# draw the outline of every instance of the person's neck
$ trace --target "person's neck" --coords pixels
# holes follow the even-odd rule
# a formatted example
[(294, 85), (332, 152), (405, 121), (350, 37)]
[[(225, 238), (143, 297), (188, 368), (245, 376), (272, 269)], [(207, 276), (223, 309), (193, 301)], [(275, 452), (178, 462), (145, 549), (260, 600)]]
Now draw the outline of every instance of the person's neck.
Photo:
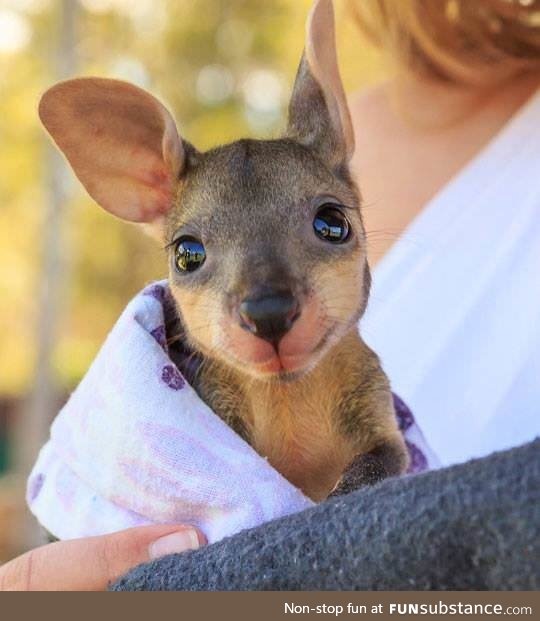
[(524, 74), (490, 87), (476, 88), (427, 79), (408, 73), (397, 76), (388, 83), (388, 95), (396, 114), (413, 129), (422, 131), (443, 130), (466, 122), (475, 116), (484, 112), (486, 108), (500, 109), (501, 113), (510, 116), (526, 102), (540, 84), (538, 75)]

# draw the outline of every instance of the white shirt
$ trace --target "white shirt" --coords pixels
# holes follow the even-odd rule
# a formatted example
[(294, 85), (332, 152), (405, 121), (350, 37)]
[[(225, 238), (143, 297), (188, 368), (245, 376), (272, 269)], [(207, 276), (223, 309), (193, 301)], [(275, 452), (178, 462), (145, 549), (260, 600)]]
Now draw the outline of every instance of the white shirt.
[(496, 136), (420, 213), (374, 270), (369, 308), (362, 322), (362, 335), (379, 355), (395, 391), (409, 404), (428, 442), (444, 466), (528, 442), (540, 434), (540, 89)]

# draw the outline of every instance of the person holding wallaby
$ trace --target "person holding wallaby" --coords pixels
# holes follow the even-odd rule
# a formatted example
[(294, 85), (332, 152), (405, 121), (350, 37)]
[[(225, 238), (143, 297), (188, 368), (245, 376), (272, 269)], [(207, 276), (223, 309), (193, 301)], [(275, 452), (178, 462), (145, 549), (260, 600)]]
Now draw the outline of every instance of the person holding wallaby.
[[(141, 222), (169, 247), (170, 285), (145, 292), (159, 304), (144, 304), (143, 324), (156, 307), (168, 318), (165, 343), (161, 327), (148, 330), (176, 364), (159, 368), (161, 380), (180, 393), (186, 378), (239, 440), (248, 443), (286, 478), (269, 486), (290, 500), (272, 516), (294, 514), (189, 554), (161, 559), (137, 568), (113, 586), (117, 589), (336, 589), (537, 588), (538, 515), (534, 492), (540, 477), (538, 441), (478, 461), (405, 479), (394, 479), (314, 506), (291, 494), (289, 483), (315, 501), (399, 474), (421, 461), (421, 470), (438, 464), (425, 444), (419, 456), (404, 439), (414, 420), (399, 398), (393, 398), (377, 357), (356, 333), (356, 323), (365, 311), (370, 281), (366, 258), (368, 249), (354, 176), (370, 200), (379, 189), (388, 199), (401, 186), (407, 215), (416, 214), (414, 197), (429, 196), (456, 163), (468, 161), (458, 129), (430, 142), (430, 162), (447, 171), (438, 177), (425, 162), (411, 131), (391, 131), (395, 145), (389, 161), (401, 163), (385, 187), (369, 172), (385, 139), (384, 128), (395, 128), (392, 106), (385, 106), (386, 85), (353, 102), (354, 132), (337, 69), (331, 1), (316, 0), (308, 25), (308, 37), (291, 104), (287, 137), (274, 141), (241, 141), (202, 154), (178, 135), (169, 113), (152, 96), (130, 85), (97, 79), (75, 80), (53, 87), (43, 99), (40, 116), (91, 195), (107, 210), (130, 221)], [(534, 8), (483, 0), (479, 3), (447, 2), (432, 10), (413, 1), (401, 3), (394, 22), (384, 0), (372, 0), (371, 34), (403, 57), (413, 70), (397, 89), (418, 115), (452, 99), (463, 111), (490, 79), (507, 87), (470, 121), (462, 135), (481, 145), (516, 114), (494, 146), (521, 143), (535, 156), (531, 120), (537, 118), (538, 48), (523, 16)], [(422, 415), (445, 465), (471, 455), (488, 454), (502, 445), (491, 428), (484, 436), (464, 432), (463, 443), (445, 442), (436, 425), (451, 438), (451, 420), (437, 421), (440, 392), (432, 347), (442, 343), (417, 338), (418, 362), (407, 339), (419, 326), (403, 324), (403, 339), (395, 327), (411, 318), (411, 295), (392, 314), (379, 304), (427, 269), (439, 268), (441, 289), (416, 289), (426, 309), (455, 284), (451, 265), (442, 270), (435, 246), (425, 258), (398, 249), (389, 255), (415, 267), (403, 281), (389, 266), (378, 275), (376, 310), (387, 322), (387, 335), (369, 311), (367, 341), (381, 344), (384, 364)], [(528, 162), (524, 152), (521, 174), (504, 177), (522, 215), (501, 248), (509, 250), (532, 221), (538, 185), (520, 183)], [(524, 421), (513, 445), (534, 439), (535, 424), (528, 416), (534, 357), (509, 387), (522, 405), (519, 414)], [(198, 547), (205, 539), (201, 532), (163, 533), (163, 541), (134, 562)], [(428, 369), (438, 390), (408, 381), (401, 356), (409, 356), (407, 370)], [(424, 163), (423, 176), (413, 188), (398, 183), (411, 164)], [(468, 63), (458, 62), (459, 50), (449, 47), (448, 28), (458, 28)], [(503, 381), (478, 401), (478, 412), (492, 412)], [(36, 475), (28, 489), (37, 502), (53, 488)], [(435, 45), (415, 17), (421, 13), (442, 35)], [(495, 284), (520, 295), (519, 281), (501, 278)], [(532, 260), (534, 246), (521, 244), (529, 253), (511, 253), (514, 261)], [(470, 166), (468, 180), (477, 180), (490, 166)], [(487, 41), (483, 28), (490, 32), (489, 54), (473, 54)], [(452, 163), (440, 154), (455, 139)], [(458, 93), (448, 85), (453, 79), (468, 84)], [(482, 67), (481, 80), (473, 86), (475, 63)], [(430, 231), (454, 231), (456, 220)], [(89, 541), (54, 543), (78, 549)], [(499, 193), (492, 197), (493, 216), (499, 213)], [(264, 470), (254, 458), (250, 463), (259, 476)], [(113, 579), (127, 567), (126, 563), (116, 566)], [(444, 378), (453, 382), (463, 376), (457, 372)], [(378, 222), (369, 212), (368, 231)], [(523, 309), (535, 310), (535, 295)], [(389, 339), (407, 345), (398, 352)], [(141, 540), (148, 535), (137, 529), (132, 536)], [(455, 394), (458, 403), (473, 393)], [(105, 101), (107, 118), (97, 112)], [(447, 326), (441, 313), (432, 318)], [(454, 361), (450, 346), (445, 361)], [(483, 276), (477, 284), (493, 283)]]

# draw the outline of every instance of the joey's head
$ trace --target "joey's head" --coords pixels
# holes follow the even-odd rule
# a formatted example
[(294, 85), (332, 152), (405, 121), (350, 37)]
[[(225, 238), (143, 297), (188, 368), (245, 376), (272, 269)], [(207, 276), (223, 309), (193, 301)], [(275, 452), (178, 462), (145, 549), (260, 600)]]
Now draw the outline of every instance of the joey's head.
[(202, 153), (180, 137), (170, 113), (153, 96), (132, 85), (113, 80), (90, 78), (62, 82), (45, 93), (40, 104), (40, 117), (91, 196), (108, 211), (124, 219), (148, 226), (168, 250), (170, 284), (182, 322), (192, 345), (211, 358), (219, 359), (253, 376), (292, 378), (308, 370), (355, 324), (365, 308), (369, 284), (364, 233), (356, 188), (347, 167), (354, 148), (352, 126), (337, 65), (332, 0), (315, 0), (307, 25), (307, 41), (290, 102), (288, 128), (285, 138), (262, 141), (245, 139)]

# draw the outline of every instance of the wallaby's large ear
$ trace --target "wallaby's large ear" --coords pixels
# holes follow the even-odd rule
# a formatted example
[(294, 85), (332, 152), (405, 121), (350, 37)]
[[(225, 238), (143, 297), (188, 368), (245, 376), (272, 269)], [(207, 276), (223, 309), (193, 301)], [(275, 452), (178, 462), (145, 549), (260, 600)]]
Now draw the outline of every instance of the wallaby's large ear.
[(176, 183), (185, 165), (185, 150), (171, 115), (160, 102), (144, 90), (122, 81), (97, 78), (80, 78), (59, 83), (47, 91), (40, 100), (39, 115), (44, 125), (66, 157), (89, 194), (106, 210), (124, 219), (135, 222), (154, 222), (166, 213), (173, 203)]
[(346, 165), (354, 152), (354, 137), (352, 124), (344, 90), (339, 71), (335, 35), (335, 20), (332, 0), (315, 0), (307, 21), (305, 50), (298, 71), (289, 108), (289, 119), (288, 134), (303, 144), (316, 150), (323, 159), (336, 167)]

